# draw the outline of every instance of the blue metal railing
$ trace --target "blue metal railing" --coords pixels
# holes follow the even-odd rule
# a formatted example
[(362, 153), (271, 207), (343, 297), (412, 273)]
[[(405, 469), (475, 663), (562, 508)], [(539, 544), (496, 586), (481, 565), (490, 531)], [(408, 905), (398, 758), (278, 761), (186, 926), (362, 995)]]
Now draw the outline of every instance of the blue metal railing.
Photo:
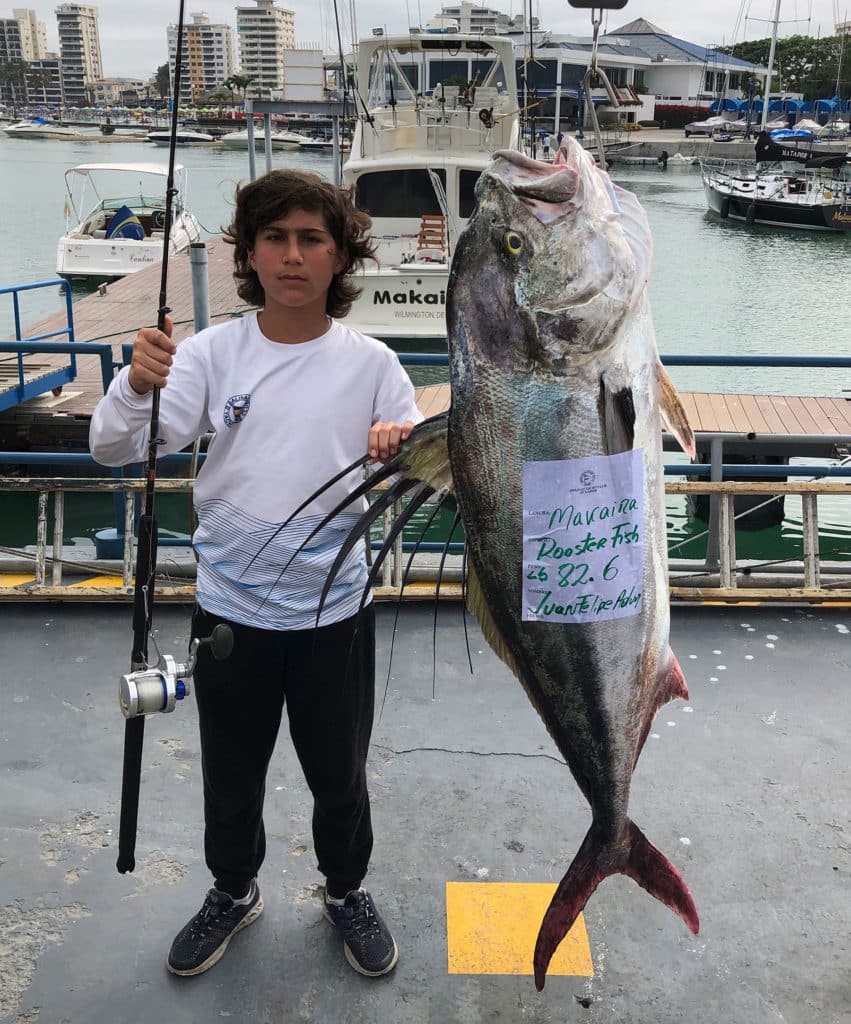
[[(75, 342), (72, 299), (70, 284), (61, 278), (46, 281), (0, 288), (0, 296), (12, 294), (15, 341), (6, 343), (0, 348), (0, 352), (17, 354), (18, 385), (0, 394), (0, 411), (64, 385), (76, 378), (76, 349), (71, 349), (69, 364), (28, 382), (25, 378), (24, 356), (28, 353), (52, 351), (48, 348), (32, 346), (51, 344), (45, 340), (66, 335), (70, 344)], [(23, 292), (58, 286), (63, 289), (65, 298), (66, 327), (23, 340), (19, 294)]]

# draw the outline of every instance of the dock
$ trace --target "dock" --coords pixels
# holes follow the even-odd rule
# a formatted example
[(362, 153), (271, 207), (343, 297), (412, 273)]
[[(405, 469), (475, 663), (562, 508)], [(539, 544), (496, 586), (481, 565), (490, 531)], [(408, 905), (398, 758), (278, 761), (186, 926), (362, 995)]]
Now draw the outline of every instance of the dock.
[[(136, 871), (120, 876), (115, 869), (124, 721), (118, 709), (117, 679), (128, 667), (131, 630), (127, 607), (4, 607), (2, 713), (4, 812), (0, 828), (0, 964), (0, 1019), (10, 1022), (241, 1024), (348, 1021), (360, 1024), (776, 1024), (846, 1024), (849, 1015), (848, 926), (851, 706), (847, 698), (849, 610), (674, 608), (670, 640), (688, 679), (691, 703), (671, 702), (658, 713), (634, 776), (630, 805), (633, 818), (682, 873), (701, 914), (699, 936), (627, 877), (602, 882), (559, 951), (542, 993), (535, 992), (530, 960), (543, 907), (580, 845), (591, 820), (587, 805), (518, 682), (491, 651), (474, 622), (467, 622), (474, 673), (469, 673), (460, 608), (440, 607), (432, 697), (432, 613), (429, 607), (404, 606), (396, 634), (387, 701), (375, 727), (367, 766), (376, 844), (366, 883), (399, 943), (399, 966), (386, 978), (366, 979), (352, 972), (321, 910), (321, 887), (310, 831), (311, 800), (284, 727), (269, 769), (265, 813), (269, 850), (258, 880), (266, 910), (258, 922), (236, 936), (220, 964), (198, 978), (175, 978), (163, 966), (171, 940), (199, 906), (211, 881), (203, 860), (202, 775), (194, 696), (146, 723)], [(180, 658), (186, 653), (191, 609), (158, 606), (153, 617), (160, 647)], [(377, 706), (387, 674), (394, 610), (377, 608)]]
[[(838, 397), (803, 397), (774, 395), (701, 393), (680, 392), (698, 441), (723, 436), (725, 441), (766, 442), (787, 446), (793, 439), (801, 452), (820, 457), (829, 456), (836, 446), (851, 444), (851, 401)], [(52, 440), (77, 441), (84, 449), (89, 419), (104, 390), (99, 359), (77, 356), (77, 377), (57, 395), (49, 393), (13, 407), (0, 414), (0, 450), (18, 447), (21, 436), (34, 431), (47, 445)], [(114, 364), (122, 364), (122, 344), (131, 343), (138, 327), (155, 325), (161, 272), (159, 263), (111, 283), (73, 303), (76, 341), (111, 343)], [(242, 315), (252, 308), (238, 296), (232, 274), (232, 249), (220, 236), (207, 242), (211, 324)], [(175, 323), (174, 339), (179, 341), (194, 333), (190, 259), (187, 252), (169, 261), (168, 300)], [(418, 388), (418, 403), (425, 416), (435, 415), (449, 407), (449, 386), (444, 384)], [(24, 363), (32, 372), (45, 373), (68, 363), (68, 356), (46, 353), (26, 357)], [(26, 328), (25, 338), (59, 329), (65, 325), (64, 311), (42, 319)], [(0, 373), (0, 394), (16, 385), (16, 378)], [(0, 366), (11, 364), (9, 356), (0, 359)]]

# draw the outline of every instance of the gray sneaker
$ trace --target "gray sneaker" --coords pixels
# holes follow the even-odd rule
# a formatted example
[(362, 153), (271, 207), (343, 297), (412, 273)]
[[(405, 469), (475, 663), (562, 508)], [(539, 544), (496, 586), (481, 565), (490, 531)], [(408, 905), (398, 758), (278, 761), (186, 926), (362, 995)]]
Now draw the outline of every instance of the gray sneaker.
[(371, 895), (363, 888), (348, 893), (342, 906), (330, 903), (324, 898), (324, 915), (333, 925), (343, 940), (346, 959), (355, 970), (365, 976), (376, 977), (389, 973), (396, 965), (398, 958), (398, 950), (394, 939), (378, 912)]
[(263, 912), (263, 903), (256, 880), (252, 880), (250, 893), (251, 899), (245, 904), (236, 904), (229, 895), (214, 888), (210, 889), (199, 912), (187, 923), (174, 940), (167, 961), (167, 969), (176, 975), (189, 976), (200, 974), (211, 968), (223, 955), (233, 935), (255, 921)]

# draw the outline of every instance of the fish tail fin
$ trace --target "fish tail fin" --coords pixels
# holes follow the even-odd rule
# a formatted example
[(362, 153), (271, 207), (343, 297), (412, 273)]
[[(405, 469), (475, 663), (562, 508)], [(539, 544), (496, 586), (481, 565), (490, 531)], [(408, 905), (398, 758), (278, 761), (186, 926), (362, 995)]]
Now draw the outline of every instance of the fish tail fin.
[(699, 919), (694, 901), (680, 873), (662, 852), (653, 846), (634, 822), (629, 821), (630, 852), (628, 860), (621, 872), (631, 878), (653, 896), (682, 918), (694, 935), (699, 933)]
[(534, 953), (534, 968), (535, 984), (538, 991), (543, 990), (547, 968), (558, 946), (570, 930), (590, 897), (603, 879), (613, 874), (622, 873), (632, 878), (647, 891), (679, 915), (695, 935), (699, 930), (698, 914), (692, 897), (678, 871), (664, 855), (649, 842), (641, 831), (632, 821), (627, 821), (629, 852), (626, 859), (612, 860), (611, 849), (603, 841), (596, 827), (592, 825), (570, 867), (559, 885), (541, 924)]

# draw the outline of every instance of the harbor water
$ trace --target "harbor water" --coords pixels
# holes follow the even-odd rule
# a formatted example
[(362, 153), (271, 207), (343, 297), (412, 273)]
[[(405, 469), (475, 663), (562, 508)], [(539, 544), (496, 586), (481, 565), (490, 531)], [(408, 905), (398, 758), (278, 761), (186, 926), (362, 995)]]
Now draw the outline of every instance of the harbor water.
[[(654, 238), (655, 253), (650, 292), (659, 349), (663, 354), (842, 355), (851, 351), (851, 323), (845, 310), (849, 297), (848, 272), (851, 236), (748, 227), (721, 220), (707, 212), (698, 167), (668, 165), (667, 170), (621, 165), (611, 171), (616, 182), (635, 193), (646, 210)], [(65, 229), (63, 172), (76, 164), (100, 162), (166, 162), (167, 151), (143, 142), (16, 140), (0, 135), (0, 189), (5, 200), (0, 230), (0, 287), (55, 277), (56, 242)], [(848, 396), (851, 383), (836, 370), (774, 368), (673, 367), (669, 373), (681, 390)], [(180, 148), (177, 159), (188, 169), (188, 205), (210, 237), (228, 223), (235, 186), (248, 177), (248, 152), (206, 146)], [(800, 499), (787, 497), (783, 526), (749, 532), (738, 541), (739, 556), (745, 558), (793, 557), (801, 551)], [(851, 513), (842, 498), (820, 500), (819, 515), (823, 558), (851, 559)], [(693, 557), (703, 553), (705, 523), (691, 518), (684, 501), (671, 499), (668, 510), (670, 543), (676, 556)], [(24, 324), (62, 308), (58, 289), (22, 296), (22, 317)], [(321, 154), (275, 152), (272, 165), (306, 168), (332, 177), (330, 159)], [(180, 533), (186, 518), (185, 500), (166, 511), (163, 524)], [(76, 524), (71, 502), (68, 538), (91, 533), (90, 507)], [(10, 299), (0, 296), (0, 330), (5, 338), (14, 332)], [(4, 543), (29, 543), (29, 515), (13, 516), (21, 525), (20, 536)], [(445, 371), (421, 370), (416, 377), (418, 384), (445, 378)], [(111, 503), (106, 503), (105, 521), (111, 520)], [(258, 171), (264, 168), (263, 154), (257, 154)], [(152, 295), (152, 320), (155, 316), (156, 296)]]

